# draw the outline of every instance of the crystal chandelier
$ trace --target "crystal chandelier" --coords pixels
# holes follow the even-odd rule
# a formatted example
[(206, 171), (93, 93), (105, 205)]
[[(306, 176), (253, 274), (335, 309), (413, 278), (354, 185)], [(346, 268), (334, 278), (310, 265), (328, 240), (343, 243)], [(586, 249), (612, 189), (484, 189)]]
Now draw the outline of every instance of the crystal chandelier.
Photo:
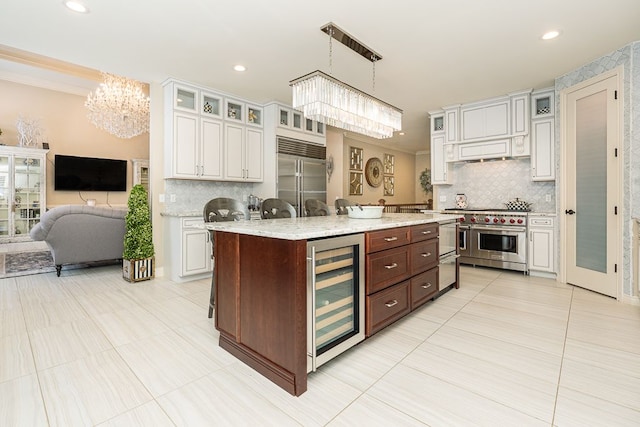
[[(333, 126), (380, 139), (392, 137), (395, 130), (401, 130), (402, 110), (378, 99), (318, 70), (289, 82), (292, 89), (292, 103), (294, 108), (302, 111), (305, 117)], [(366, 58), (373, 62), (375, 89), (375, 63), (382, 57), (358, 42), (331, 22), (321, 29), (329, 35), (329, 59), (331, 68), (332, 47), (331, 40), (335, 38)]]
[(144, 94), (142, 83), (122, 77), (106, 73), (102, 73), (104, 81), (94, 92), (88, 95), (85, 105), (89, 111), (88, 118), (95, 126), (106, 131), (115, 136), (128, 139), (149, 131), (149, 97)]

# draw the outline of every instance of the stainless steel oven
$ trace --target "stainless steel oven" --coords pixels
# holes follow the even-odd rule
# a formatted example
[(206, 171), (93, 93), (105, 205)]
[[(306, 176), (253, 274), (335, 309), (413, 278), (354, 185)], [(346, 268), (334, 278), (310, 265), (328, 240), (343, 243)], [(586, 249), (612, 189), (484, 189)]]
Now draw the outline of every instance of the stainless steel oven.
[(460, 263), (522, 271), (527, 272), (527, 245), (526, 236), (527, 214), (523, 212), (499, 210), (446, 210), (445, 213), (455, 213), (464, 215), (459, 228)]
[(506, 227), (477, 225), (471, 227), (470, 238), (470, 251), (469, 256), (474, 264), (522, 271), (527, 271), (526, 262), (526, 227)]

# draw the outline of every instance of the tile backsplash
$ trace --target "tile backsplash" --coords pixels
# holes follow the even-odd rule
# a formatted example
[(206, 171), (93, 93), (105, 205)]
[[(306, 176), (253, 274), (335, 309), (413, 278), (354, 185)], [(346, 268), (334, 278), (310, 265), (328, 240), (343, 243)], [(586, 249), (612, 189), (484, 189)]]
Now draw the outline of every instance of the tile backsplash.
[[(227, 197), (232, 198), (246, 202), (247, 196), (251, 194), (253, 190), (253, 183), (184, 180), (168, 179), (165, 182), (165, 188), (166, 200), (164, 212), (170, 214), (178, 214), (186, 212), (197, 212), (203, 209), (205, 204), (210, 200), (217, 197)], [(170, 197), (173, 193), (176, 197), (175, 202), (169, 202)]]
[[(450, 185), (440, 185), (438, 191), (439, 197), (446, 196), (446, 202), (438, 202), (438, 209), (455, 207), (455, 195), (463, 192), (466, 196), (469, 208), (504, 208), (507, 201), (518, 198), (532, 204), (531, 209), (535, 212), (555, 212), (555, 182), (535, 182), (531, 180), (530, 158), (479, 162), (459, 163), (454, 164), (453, 169), (454, 182)], [(548, 195), (551, 201), (546, 201)]]

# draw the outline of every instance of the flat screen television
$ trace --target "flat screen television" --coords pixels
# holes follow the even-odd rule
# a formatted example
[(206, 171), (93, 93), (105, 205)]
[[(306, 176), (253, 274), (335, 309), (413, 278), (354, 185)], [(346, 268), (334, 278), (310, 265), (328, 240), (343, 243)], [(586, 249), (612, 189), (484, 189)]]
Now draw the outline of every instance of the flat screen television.
[(127, 185), (127, 160), (81, 157), (56, 154), (54, 166), (54, 189), (57, 191), (126, 191)]

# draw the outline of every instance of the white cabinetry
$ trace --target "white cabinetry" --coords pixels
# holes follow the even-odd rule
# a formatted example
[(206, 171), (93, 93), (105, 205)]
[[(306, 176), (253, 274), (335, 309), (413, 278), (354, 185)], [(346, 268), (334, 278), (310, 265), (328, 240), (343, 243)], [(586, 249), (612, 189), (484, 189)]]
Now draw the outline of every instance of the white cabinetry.
[(170, 269), (170, 275), (172, 280), (178, 282), (208, 277), (210, 276), (213, 270), (212, 247), (209, 231), (198, 227), (204, 223), (203, 217), (171, 217), (169, 231), (171, 237), (167, 241), (169, 252), (171, 256)]
[(536, 271), (550, 273), (555, 273), (555, 247), (554, 218), (546, 216), (537, 216), (531, 215), (528, 217), (529, 247), (528, 267), (530, 271)]
[(447, 147), (445, 143), (446, 136), (445, 129), (445, 111), (435, 111), (429, 113), (430, 117), (431, 158), (431, 176), (432, 184), (436, 185), (441, 184), (449, 184), (451, 164), (447, 162)]
[(263, 178), (263, 107), (219, 94), (211, 90), (190, 85), (170, 79), (165, 84), (165, 178), (176, 178), (198, 180), (219, 180), (260, 182)]
[(555, 137), (554, 100), (555, 96), (553, 88), (532, 93), (532, 117), (531, 124), (532, 128), (531, 137), (531, 172), (533, 181), (551, 181), (555, 180)]
[(264, 125), (270, 127), (275, 123), (275, 132), (277, 136), (282, 136), (292, 138), (323, 145), (326, 146), (325, 124), (320, 122), (305, 118), (300, 111), (296, 111), (292, 107), (282, 104), (272, 103), (265, 106), (267, 120)]
[(444, 108), (445, 116), (445, 143), (455, 145), (447, 151), (446, 161), (451, 162), (508, 157), (524, 157), (530, 155), (529, 133), (530, 121), (530, 90), (527, 90), (483, 101)]
[(461, 109), (461, 142), (467, 142), (508, 136), (510, 129), (509, 123), (510, 117), (509, 98), (502, 98), (502, 99), (487, 103), (465, 105)]
[(244, 126), (229, 124), (225, 124), (225, 179), (230, 180), (253, 181), (258, 182), (263, 180), (263, 131), (258, 129), (248, 128)]
[(170, 82), (165, 88), (165, 95), (170, 101), (166, 102), (165, 113), (165, 142), (167, 149), (165, 159), (165, 177), (201, 180), (211, 180), (222, 179), (222, 122), (219, 118), (222, 98), (208, 92), (202, 92), (197, 88)]
[(29, 240), (29, 232), (40, 220), (40, 215), (46, 207), (46, 155), (48, 150), (18, 147), (0, 146), (0, 241), (15, 240)]

